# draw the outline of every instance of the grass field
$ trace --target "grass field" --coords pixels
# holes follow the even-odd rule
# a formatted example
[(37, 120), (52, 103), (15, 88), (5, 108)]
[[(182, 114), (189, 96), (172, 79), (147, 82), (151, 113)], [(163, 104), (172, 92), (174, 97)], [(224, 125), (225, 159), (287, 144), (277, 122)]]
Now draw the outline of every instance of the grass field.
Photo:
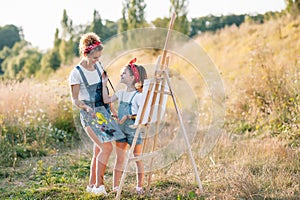
[[(223, 131), (214, 149), (202, 158), (201, 154), (202, 136), (191, 144), (203, 187), (203, 194), (199, 193), (192, 165), (186, 151), (180, 156), (161, 169), (154, 171), (150, 190), (140, 197), (134, 193), (135, 182), (135, 173), (128, 173), (121, 199), (299, 199), (300, 195), (300, 102), (299, 90), (300, 66), (300, 20), (287, 18), (268, 21), (264, 24), (245, 23), (238, 27), (228, 27), (215, 33), (206, 33), (194, 39), (213, 61), (220, 73), (226, 93), (226, 113)], [(84, 146), (88, 143), (80, 141), (81, 136), (74, 124), (72, 107), (70, 100), (67, 78), (72, 66), (63, 66), (48, 81), (26, 80), (22, 82), (11, 81), (0, 83), (0, 192), (0, 199), (103, 199), (84, 192), (88, 182), (91, 148)], [(203, 131), (210, 122), (210, 109), (201, 106), (209, 104), (210, 97), (206, 90), (204, 81), (191, 70), (187, 70), (185, 61), (175, 57), (171, 63), (173, 80), (186, 80), (191, 77), (187, 85), (199, 100), (197, 104), (188, 100), (179, 102), (181, 107), (192, 110), (196, 108), (201, 110), (198, 120), (202, 122), (199, 132)], [(113, 164), (109, 164), (105, 177), (106, 188), (110, 192), (112, 187), (112, 178)], [(133, 53), (146, 62), (155, 62), (157, 55), (141, 52)], [(167, 124), (171, 133), (177, 129), (176, 120), (170, 116), (175, 123)], [(184, 88), (174, 87), (179, 94), (184, 94)], [(114, 199), (115, 194), (110, 193), (106, 199)], [(117, 75), (111, 79), (117, 84)], [(110, 163), (114, 162), (112, 156)]]

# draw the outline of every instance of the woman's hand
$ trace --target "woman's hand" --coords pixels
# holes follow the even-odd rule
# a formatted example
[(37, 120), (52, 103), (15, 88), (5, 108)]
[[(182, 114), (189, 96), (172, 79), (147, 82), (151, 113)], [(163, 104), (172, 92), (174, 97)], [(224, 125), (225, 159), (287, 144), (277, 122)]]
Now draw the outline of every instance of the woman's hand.
[(89, 106), (88, 105), (84, 105), (83, 109), (94, 118), (95, 118), (95, 114), (93, 109)]

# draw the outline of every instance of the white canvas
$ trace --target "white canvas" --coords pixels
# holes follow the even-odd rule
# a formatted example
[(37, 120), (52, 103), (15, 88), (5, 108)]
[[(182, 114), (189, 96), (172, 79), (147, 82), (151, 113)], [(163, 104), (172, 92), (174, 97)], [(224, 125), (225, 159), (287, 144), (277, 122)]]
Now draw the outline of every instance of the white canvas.
[[(154, 92), (155, 86), (154, 84), (149, 94), (149, 99), (147, 105), (145, 105), (146, 96), (149, 89), (149, 87), (151, 83), (155, 83), (155, 79), (145, 79), (144, 82), (142, 96), (142, 102), (143, 102), (138, 111), (134, 126), (138, 125), (140, 121), (143, 108), (145, 106), (145, 113), (143, 118), (140, 124), (144, 124), (153, 123), (157, 121), (159, 119), (158, 116), (159, 100), (161, 95), (163, 95), (162, 99), (161, 108), (161, 112), (160, 121), (164, 115), (169, 91), (169, 90), (166, 80), (165, 83), (164, 89), (165, 93), (164, 94), (160, 93), (157, 93), (157, 95), (155, 103), (153, 109), (154, 109), (151, 118), (150, 122), (149, 119), (150, 113)], [(162, 84), (161, 82), (158, 88), (158, 92), (162, 90)]]

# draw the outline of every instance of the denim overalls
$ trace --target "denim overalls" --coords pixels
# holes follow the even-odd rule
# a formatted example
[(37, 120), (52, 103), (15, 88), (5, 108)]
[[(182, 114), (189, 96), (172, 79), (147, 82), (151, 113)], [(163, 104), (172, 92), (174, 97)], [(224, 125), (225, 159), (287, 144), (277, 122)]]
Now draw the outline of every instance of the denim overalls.
[(101, 142), (106, 142), (124, 138), (125, 136), (118, 127), (116, 123), (111, 117), (110, 109), (108, 104), (103, 103), (102, 89), (103, 85), (102, 84), (102, 77), (100, 72), (96, 64), (95, 67), (100, 78), (100, 81), (97, 83), (89, 85), (89, 84), (83, 72), (79, 66), (76, 66), (80, 74), (87, 89), (88, 93), (90, 97), (90, 101), (83, 100), (84, 103), (92, 108), (96, 114), (94, 118), (84, 110), (80, 110), (80, 117), (83, 128), (84, 127), (90, 126)]
[(79, 66), (76, 66), (76, 67), (79, 71), (84, 83), (86, 87), (90, 97), (90, 101), (84, 101), (84, 103), (85, 103), (93, 109), (96, 107), (103, 106), (107, 109), (108, 113), (109, 111), (110, 113), (109, 104), (104, 104), (102, 96), (102, 76), (97, 66), (95, 64), (95, 67), (97, 71), (100, 78), (100, 81), (97, 83), (90, 85), (89, 84), (83, 72)]
[[(120, 140), (116, 140), (119, 142), (126, 142), (130, 145), (132, 144), (136, 130), (137, 129), (133, 128), (129, 127), (135, 123), (135, 120), (131, 119), (126, 119), (126, 120), (123, 124), (119, 124), (119, 126), (122, 131), (126, 136), (127, 137)], [(125, 115), (132, 115), (132, 111), (131, 109), (132, 105), (132, 101), (135, 96), (138, 92), (139, 91), (136, 91), (131, 98), (129, 102), (124, 102), (123, 99), (123, 93), (119, 104), (118, 113), (118, 118), (121, 119)], [(142, 142), (141, 133), (139, 133), (136, 144), (141, 144)]]

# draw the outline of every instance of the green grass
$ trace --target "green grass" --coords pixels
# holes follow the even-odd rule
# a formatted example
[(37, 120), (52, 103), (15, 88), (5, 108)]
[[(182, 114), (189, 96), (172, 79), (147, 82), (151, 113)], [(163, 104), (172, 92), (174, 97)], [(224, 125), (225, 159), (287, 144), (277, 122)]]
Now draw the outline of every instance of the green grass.
[[(300, 194), (299, 183), (300, 177), (299, 173), (300, 168), (299, 151), (286, 147), (279, 142), (273, 139), (267, 138), (259, 140), (255, 139), (241, 139), (234, 141), (224, 134), (220, 141), (215, 148), (214, 152), (206, 158), (202, 159), (194, 152), (196, 161), (203, 187), (204, 194), (199, 194), (198, 187), (190, 160), (188, 155), (184, 154), (181, 158), (173, 162), (167, 167), (154, 172), (150, 189), (145, 195), (140, 196), (136, 195), (134, 189), (136, 181), (135, 174), (129, 173), (126, 178), (122, 193), (122, 199), (242, 199), (297, 199)], [(86, 193), (85, 188), (88, 182), (91, 153), (90, 151), (79, 149), (70, 150), (49, 156), (28, 158), (19, 163), (15, 168), (7, 167), (2, 169), (0, 175), (0, 199), (100, 199), (102, 198)], [(109, 165), (105, 175), (105, 184), (109, 195), (104, 199), (115, 199), (115, 193), (111, 193), (112, 183), (112, 167)], [(145, 181), (145, 187), (148, 181)]]

